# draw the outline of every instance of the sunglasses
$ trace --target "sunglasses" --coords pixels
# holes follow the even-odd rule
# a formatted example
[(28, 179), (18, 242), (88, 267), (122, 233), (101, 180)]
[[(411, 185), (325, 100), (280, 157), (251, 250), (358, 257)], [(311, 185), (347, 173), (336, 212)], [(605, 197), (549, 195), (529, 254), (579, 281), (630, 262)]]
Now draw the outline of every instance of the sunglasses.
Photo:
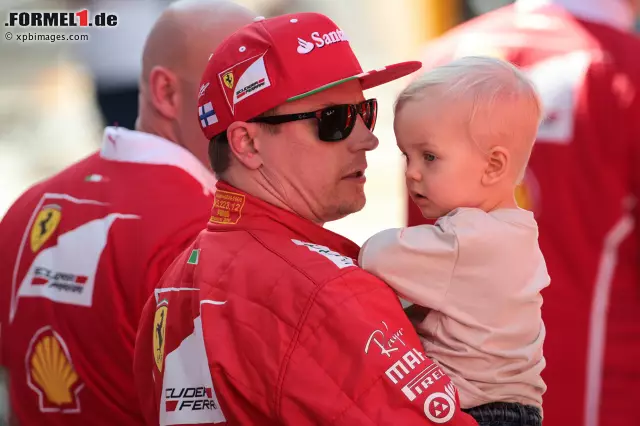
[(276, 125), (296, 121), (310, 119), (316, 119), (318, 124), (318, 135), (320, 140), (327, 142), (336, 142), (341, 141), (349, 137), (356, 123), (358, 114), (362, 117), (365, 125), (370, 131), (374, 130), (377, 117), (377, 99), (370, 99), (357, 104), (350, 104), (334, 105), (316, 111), (301, 113), (262, 117), (257, 117), (248, 121)]

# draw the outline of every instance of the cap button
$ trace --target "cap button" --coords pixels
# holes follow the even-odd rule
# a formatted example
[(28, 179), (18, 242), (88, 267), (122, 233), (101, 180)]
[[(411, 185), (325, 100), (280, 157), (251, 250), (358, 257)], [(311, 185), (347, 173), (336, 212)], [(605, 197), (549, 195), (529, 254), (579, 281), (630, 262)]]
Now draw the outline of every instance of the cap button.
[(255, 22), (259, 22), (265, 20), (265, 17), (263, 16), (259, 16), (255, 17), (253, 21)]

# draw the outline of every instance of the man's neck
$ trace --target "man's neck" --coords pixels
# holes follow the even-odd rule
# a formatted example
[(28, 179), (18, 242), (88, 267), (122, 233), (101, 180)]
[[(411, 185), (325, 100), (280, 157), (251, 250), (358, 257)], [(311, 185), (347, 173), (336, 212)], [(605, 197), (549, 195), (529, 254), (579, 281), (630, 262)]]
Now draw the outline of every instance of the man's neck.
[(144, 120), (139, 119), (136, 121), (135, 130), (137, 131), (154, 135), (175, 143), (176, 143), (176, 139), (172, 132), (168, 131), (164, 129), (160, 126), (155, 125)]
[(230, 168), (220, 179), (224, 181), (236, 188), (259, 199), (282, 209), (289, 211), (293, 211), (272, 187), (264, 182), (249, 178), (245, 176), (240, 176), (231, 169)]
[(220, 179), (240, 190), (274, 206), (293, 213), (305, 218), (321, 226), (324, 226), (324, 222), (315, 219), (311, 219), (292, 209), (282, 195), (265, 179), (261, 175), (257, 178), (245, 176), (240, 176), (230, 168)]

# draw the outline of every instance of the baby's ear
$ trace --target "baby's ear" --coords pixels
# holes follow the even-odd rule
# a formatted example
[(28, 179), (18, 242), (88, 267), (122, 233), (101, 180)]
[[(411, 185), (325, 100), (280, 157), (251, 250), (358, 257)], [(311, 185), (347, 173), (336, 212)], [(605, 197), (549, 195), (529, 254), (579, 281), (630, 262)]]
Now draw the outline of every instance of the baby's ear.
[(497, 146), (492, 148), (489, 154), (487, 165), (485, 172), (482, 177), (482, 184), (486, 186), (490, 186), (499, 182), (507, 176), (511, 157), (507, 148), (501, 146)]

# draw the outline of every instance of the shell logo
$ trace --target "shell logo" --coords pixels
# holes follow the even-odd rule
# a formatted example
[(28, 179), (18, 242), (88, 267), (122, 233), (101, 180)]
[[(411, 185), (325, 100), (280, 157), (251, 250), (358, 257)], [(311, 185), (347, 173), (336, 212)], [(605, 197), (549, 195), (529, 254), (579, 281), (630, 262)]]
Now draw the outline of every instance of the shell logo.
[(74, 367), (67, 347), (63, 339), (51, 327), (47, 326), (39, 330), (32, 339), (27, 353), (26, 362), (28, 386), (38, 394), (40, 411), (45, 412), (52, 412), (75, 413), (80, 412), (80, 406), (78, 394), (84, 385), (80, 380)]
[(540, 211), (540, 195), (539, 186), (537, 180), (529, 168), (527, 170), (525, 176), (521, 184), (516, 187), (515, 193), (515, 197), (518, 207), (535, 213)]
[(530, 191), (526, 184), (522, 183), (516, 188), (515, 193), (515, 198), (518, 206), (522, 209), (531, 211), (533, 207), (533, 203), (531, 197), (529, 193)]

